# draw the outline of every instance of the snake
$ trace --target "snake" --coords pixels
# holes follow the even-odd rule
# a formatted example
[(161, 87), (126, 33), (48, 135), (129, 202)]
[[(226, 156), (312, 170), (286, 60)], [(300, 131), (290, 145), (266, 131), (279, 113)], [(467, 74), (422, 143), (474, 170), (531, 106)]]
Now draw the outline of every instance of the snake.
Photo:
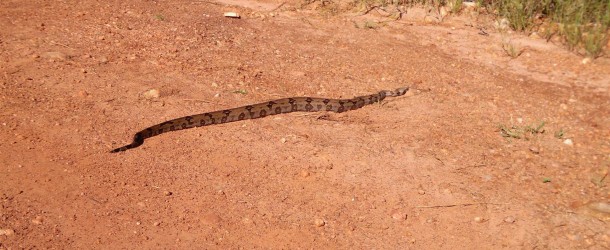
[(409, 89), (409, 87), (404, 87), (393, 90), (383, 90), (370, 95), (360, 96), (349, 99), (336, 99), (309, 97), (295, 97), (278, 99), (260, 103), (222, 110), (181, 117), (154, 125), (135, 133), (130, 144), (114, 149), (109, 153), (115, 153), (124, 151), (138, 147), (142, 145), (146, 139), (168, 132), (192, 128), (233, 122), (250, 119), (263, 118), (267, 116), (275, 115), (294, 112), (309, 112), (326, 111), (340, 113), (361, 108), (366, 105), (374, 104), (383, 100), (388, 97), (395, 97), (404, 95)]

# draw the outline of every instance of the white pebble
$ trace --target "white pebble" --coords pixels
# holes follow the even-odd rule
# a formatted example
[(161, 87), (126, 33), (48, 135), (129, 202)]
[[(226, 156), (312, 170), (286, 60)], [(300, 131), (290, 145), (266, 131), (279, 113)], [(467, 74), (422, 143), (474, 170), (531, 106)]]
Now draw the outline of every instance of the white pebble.
[(153, 99), (158, 98), (160, 97), (160, 93), (159, 90), (155, 89), (151, 89), (146, 91), (142, 94), (144, 98), (149, 99)]
[(13, 235), (15, 233), (13, 229), (0, 229), (0, 236), (4, 236), (2, 235), (8, 236)]
[(510, 216), (506, 217), (504, 220), (504, 222), (509, 223), (514, 223), (516, 219), (514, 217)]
[(406, 213), (399, 211), (397, 211), (393, 213), (392, 216), (393, 219), (399, 221), (406, 220), (408, 215)]
[(225, 17), (236, 18), (240, 18), (240, 15), (238, 13), (234, 12), (225, 12), (224, 15)]
[(571, 139), (567, 139), (562, 142), (565, 144), (571, 146), (573, 145), (573, 141)]

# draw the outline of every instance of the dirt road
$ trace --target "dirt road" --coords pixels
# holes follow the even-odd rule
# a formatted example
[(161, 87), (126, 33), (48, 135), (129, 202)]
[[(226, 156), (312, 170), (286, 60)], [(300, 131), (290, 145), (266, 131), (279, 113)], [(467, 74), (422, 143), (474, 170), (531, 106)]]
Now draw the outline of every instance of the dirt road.
[[(610, 199), (608, 171), (610, 164), (610, 59), (602, 58), (588, 62), (552, 43), (517, 34), (510, 35), (527, 46), (523, 55), (512, 60), (499, 45), (507, 36), (463, 18), (448, 18), (441, 23), (431, 23), (407, 14), (400, 20), (373, 27), (365, 23), (377, 16), (350, 13), (332, 16), (291, 1), (275, 10), (282, 2), (128, 1), (7, 1), (0, 2), (0, 235), (0, 249), (35, 248), (303, 248), (404, 249), (445, 248), (606, 249), (610, 247)], [(142, 147), (115, 154), (107, 151), (130, 142), (135, 131), (174, 118), (292, 96), (346, 98), (404, 86), (414, 87), (407, 95), (345, 113), (296, 113), (173, 132), (148, 139)], [(223, 18), (224, 11), (238, 11), (242, 19)], [(489, 35), (479, 34), (484, 27)]]

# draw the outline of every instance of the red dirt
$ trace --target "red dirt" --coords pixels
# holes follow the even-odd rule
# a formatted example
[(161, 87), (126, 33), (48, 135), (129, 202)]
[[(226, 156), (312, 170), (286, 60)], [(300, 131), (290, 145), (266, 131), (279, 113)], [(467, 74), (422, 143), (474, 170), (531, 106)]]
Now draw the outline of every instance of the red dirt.
[[(610, 245), (608, 173), (610, 162), (610, 60), (604, 57), (587, 64), (557, 45), (516, 34), (508, 34), (528, 47), (524, 54), (512, 60), (501, 49), (502, 34), (480, 19), (490, 36), (482, 36), (471, 18), (448, 18), (439, 24), (430, 24), (408, 12), (403, 19), (374, 29), (359, 28), (364, 21), (380, 17), (350, 13), (332, 16), (291, 2), (270, 13), (280, 2), (233, 1), (237, 6), (199, 1), (20, 1), (0, 1), (0, 127), (0, 248), (291, 248), (488, 248), (580, 248), (607, 249)], [(346, 113), (297, 113), (175, 132), (148, 139), (143, 146), (115, 155), (107, 151), (130, 142), (133, 132), (168, 119), (289, 96), (350, 97), (409, 85), (418, 89), (408, 95)], [(544, 132), (519, 139), (501, 137), (499, 125), (523, 127), (545, 121)], [(223, 11), (239, 11), (241, 20), (222, 17)], [(158, 98), (146, 98), (142, 94), (151, 88), (161, 91)], [(564, 130), (562, 140), (553, 135)], [(571, 138), (573, 146), (562, 143)]]

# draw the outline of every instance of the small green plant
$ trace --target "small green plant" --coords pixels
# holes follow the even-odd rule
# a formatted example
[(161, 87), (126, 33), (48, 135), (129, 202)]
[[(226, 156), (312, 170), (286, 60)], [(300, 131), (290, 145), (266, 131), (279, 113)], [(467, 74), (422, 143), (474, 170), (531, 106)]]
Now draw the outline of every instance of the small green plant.
[(523, 139), (528, 140), (530, 136), (534, 136), (538, 134), (541, 134), (545, 132), (544, 127), (545, 123), (544, 121), (537, 125), (517, 126), (513, 125), (509, 127), (504, 125), (499, 125), (499, 128), (501, 136), (506, 138)]
[(594, 27), (589, 30), (583, 37), (582, 41), (586, 56), (590, 58), (595, 58), (600, 56), (603, 52), (604, 47), (608, 41), (608, 34), (605, 29), (607, 28), (601, 27)]
[(539, 134), (544, 133), (545, 129), (544, 131), (545, 122), (543, 120), (539, 125), (535, 126), (531, 125), (526, 126), (525, 128), (525, 132), (528, 133), (535, 134)]
[(245, 94), (249, 93), (246, 91), (248, 90), (241, 89), (233, 91), (233, 93), (238, 94)]
[(515, 58), (519, 57), (524, 51), (524, 49), (516, 45), (511, 42), (505, 42), (502, 44), (502, 48), (507, 55), (514, 59)]
[(564, 128), (560, 129), (561, 130), (557, 131), (554, 133), (554, 137), (558, 139), (563, 139), (565, 135), (565, 131), (562, 129)]
[(452, 0), (451, 4), (450, 4), (451, 9), (451, 13), (459, 13), (462, 8), (463, 4), (463, 0)]
[(165, 17), (161, 14), (157, 14), (156, 13), (155, 18), (160, 21), (164, 21), (165, 19)]
[(378, 24), (376, 22), (367, 20), (364, 24), (364, 28), (369, 29), (374, 29), (378, 28)]
[(543, 178), (543, 182), (542, 180), (543, 183), (547, 183), (551, 182), (551, 178), (547, 177)]

